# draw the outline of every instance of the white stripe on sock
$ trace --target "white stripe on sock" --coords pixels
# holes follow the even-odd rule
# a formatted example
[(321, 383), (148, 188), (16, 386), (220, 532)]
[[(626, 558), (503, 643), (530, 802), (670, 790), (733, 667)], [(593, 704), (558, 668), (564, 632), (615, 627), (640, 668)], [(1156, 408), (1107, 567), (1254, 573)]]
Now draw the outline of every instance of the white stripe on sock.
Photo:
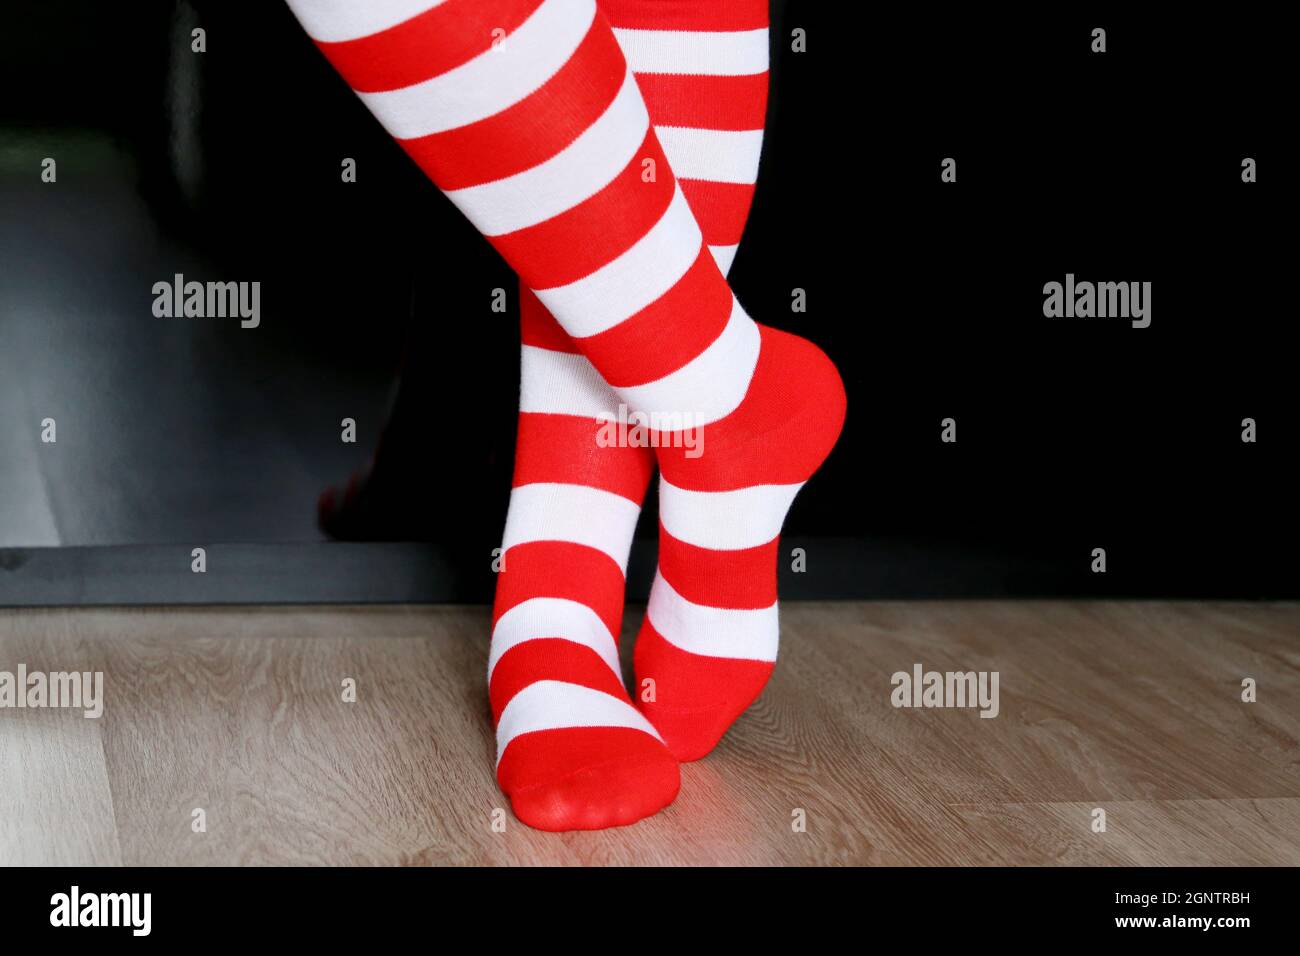
[(578, 727), (620, 727), (640, 730), (662, 741), (650, 722), (629, 702), (597, 690), (580, 685), (560, 681), (544, 680), (529, 685), (518, 692), (503, 709), (497, 728), (498, 764), (510, 743), (521, 735), (538, 731)]
[(718, 338), (698, 355), (678, 370), (650, 383), (616, 389), (630, 408), (667, 421), (689, 420), (693, 426), (705, 426), (724, 417), (737, 408), (746, 395), (759, 355), (761, 340), (757, 325), (746, 314), (733, 297), (733, 311), (727, 324)]
[(524, 344), (521, 350), (521, 375), (520, 412), (556, 414), (595, 419), (618, 419), (618, 406), (623, 402), (608, 385), (588, 359), (580, 354), (560, 352)]
[[(460, 66), (425, 81), (396, 90), (358, 94), (393, 137), (409, 139), (458, 128), (499, 113), (538, 90), (567, 63), (591, 27), (596, 11), (594, 0), (546, 0), (524, 23), (494, 46)], [(359, 9), (368, 4), (353, 3)]]
[(725, 131), (670, 126), (656, 127), (657, 135), (674, 173), (680, 179), (704, 180), (712, 182), (753, 185), (756, 181), (764, 130)]
[(445, 193), (452, 202), (465, 213), (483, 234), (490, 237), (511, 233), (548, 220), (576, 206), (604, 188), (627, 167), (643, 143), (649, 128), (649, 117), (632, 73), (628, 73), (620, 90), (604, 113), (569, 145), (545, 161), (510, 177)]
[(709, 248), (722, 273), (726, 276), (729, 272), (732, 265), (738, 249), (738, 244), (731, 245), (711, 245)]
[(698, 258), (703, 241), (702, 233), (680, 188), (676, 187), (672, 199), (658, 222), (626, 251), (584, 278), (563, 286), (533, 290), (570, 336), (584, 338), (606, 331), (656, 301), (676, 284)]
[[(779, 535), (787, 512), (803, 483), (758, 485), (737, 490), (716, 492), (686, 490), (673, 485), (661, 476), (659, 487), (660, 520), (668, 534), (684, 543), (713, 550), (742, 550), (767, 544)], [(707, 431), (704, 445), (707, 453)]]
[(767, 71), (769, 60), (768, 30), (764, 28), (747, 31), (686, 31), (615, 28), (614, 33), (633, 71), (639, 73), (690, 75), (753, 75)]
[(354, 0), (287, 0), (291, 9), (311, 38), (321, 42), (340, 42), (368, 36), (390, 28), (439, 5), (446, 0), (368, 0), (362, 4)]
[(772, 662), (776, 661), (779, 639), (778, 604), (758, 610), (712, 608), (691, 603), (677, 593), (657, 571), (647, 609), (647, 617), (657, 632), (673, 645), (692, 654), (716, 657)]
[(615, 638), (592, 608), (575, 600), (546, 597), (536, 597), (522, 602), (506, 611), (497, 622), (491, 637), (488, 665), (489, 682), (497, 664), (508, 650), (533, 640), (556, 638), (587, 647), (596, 652), (622, 682), (622, 675)]
[(625, 575), (630, 547), (640, 509), (637, 503), (614, 493), (583, 485), (556, 483), (532, 483), (512, 488), (502, 546), (505, 551), (518, 544), (540, 541), (565, 541), (591, 547), (610, 556)]

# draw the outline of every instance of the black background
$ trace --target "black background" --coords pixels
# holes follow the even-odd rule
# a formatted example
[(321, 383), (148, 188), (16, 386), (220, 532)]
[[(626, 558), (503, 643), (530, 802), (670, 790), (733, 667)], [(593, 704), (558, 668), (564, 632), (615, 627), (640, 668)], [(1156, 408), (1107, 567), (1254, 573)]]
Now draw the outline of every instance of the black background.
[[(1155, 16), (1090, 4), (1025, 14), (778, 0), (773, 9), (773, 91), (756, 203), (730, 278), (757, 320), (809, 336), (837, 361), (849, 389), (849, 421), (836, 451), (790, 512), (788, 541), (809, 548), (809, 575), (786, 575), (783, 596), (1044, 595), (1279, 597), (1298, 595), (1294, 458), (1297, 437), (1287, 231), (1295, 209), (1278, 140), (1292, 119), (1282, 75), (1284, 30), (1273, 15), (1254, 8)], [(141, 388), (131, 412), (97, 424), (94, 457), (56, 464), (47, 480), (66, 545), (177, 545), (186, 573), (189, 543), (315, 543), (314, 493), (364, 463), (386, 421), (389, 387), (406, 362), (390, 448), (399, 449), (372, 522), (349, 537), (432, 540), (455, 583), (439, 596), (484, 597), (508, 497), (518, 370), (514, 282), (508, 269), (386, 136), (278, 3), (223, 2), (106, 4), (21, 0), (5, 14), (0, 135), (11, 140), (0, 186), (8, 221), (0, 238), (0, 339), (57, 284), (104, 282), (105, 312), (68, 327), (92, 368), (117, 349)], [(262, 328), (152, 317), (150, 286), (178, 270), (190, 277), (262, 281)], [(1044, 318), (1042, 286), (1070, 272), (1081, 280), (1152, 282), (1152, 324)], [(67, 163), (57, 193), (42, 183), (28, 140), (90, 129), (111, 135), (112, 162)], [(23, 340), (52, 371), (37, 378), (62, 406), (60, 455), (74, 456), (77, 416), (102, 402), (27, 333)], [(653, 509), (647, 511), (632, 578), (642, 582), (653, 560)], [(165, 601), (177, 593), (156, 575), (132, 594)], [(338, 420), (357, 417), (361, 445), (340, 446)], [(189, 26), (207, 30), (208, 53), (188, 54)], [(495, 287), (511, 289), (509, 316), (489, 311)], [(358, 182), (340, 183), (342, 156), (358, 160)], [(176, 348), (202, 388), (178, 383)], [(1260, 182), (1241, 182), (1243, 157), (1257, 159)], [(942, 158), (957, 159), (957, 183), (939, 181)], [(1090, 573), (1094, 547), (1107, 549), (1108, 573)], [(1107, 53), (1090, 52), (1092, 28), (1107, 29)], [(943, 418), (957, 420), (957, 444), (939, 441)], [(1258, 422), (1257, 444), (1239, 440), (1244, 417)], [(808, 312), (791, 313), (792, 289), (806, 289)], [(807, 30), (807, 53), (791, 51), (792, 29)], [(207, 323), (191, 333), (159, 324)]]

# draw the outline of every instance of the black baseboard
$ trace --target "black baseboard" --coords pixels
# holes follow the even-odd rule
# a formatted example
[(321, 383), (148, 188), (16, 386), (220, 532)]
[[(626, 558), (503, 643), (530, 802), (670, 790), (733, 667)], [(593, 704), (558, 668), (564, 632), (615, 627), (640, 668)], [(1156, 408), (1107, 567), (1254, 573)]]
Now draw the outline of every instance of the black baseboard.
[[(191, 545), (161, 545), (0, 549), (0, 607), (139, 605), (431, 603), (484, 603), (490, 601), (495, 580), (488, 559), (467, 567), (464, 550), (435, 544), (322, 542), (283, 544), (213, 544), (205, 546), (206, 571), (192, 571)], [(783, 540), (779, 568), (781, 600), (1047, 598), (1298, 599), (1300, 590), (1296, 577), (1281, 566), (1272, 570), (1242, 563), (1236, 571), (1206, 566), (1197, 576), (1154, 560), (1125, 563), (1123, 554), (1111, 556), (1112, 569), (1104, 575), (1092, 572), (1086, 553), (1065, 555), (1026, 547), (988, 546), (945, 540), (796, 537)], [(653, 540), (637, 540), (628, 568), (629, 600), (645, 601), (654, 574), (655, 548)]]

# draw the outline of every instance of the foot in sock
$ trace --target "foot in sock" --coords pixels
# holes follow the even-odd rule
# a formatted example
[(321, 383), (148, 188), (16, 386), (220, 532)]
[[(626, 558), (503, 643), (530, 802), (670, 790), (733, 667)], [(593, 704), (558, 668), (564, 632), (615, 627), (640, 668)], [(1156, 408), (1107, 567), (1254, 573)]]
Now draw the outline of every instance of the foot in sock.
[[(754, 192), (766, 110), (768, 0), (737, 0), (666, 4), (658, 0), (601, 0), (600, 4), (636, 77), (652, 122), (705, 243), (724, 275), (729, 270), (744, 230)], [(706, 657), (672, 648), (646, 624), (637, 646), (638, 678), (656, 676), (662, 681), (659, 702), (648, 702), (638, 680), (637, 701), (677, 756), (699, 756), (696, 727), (704, 723), (717, 725), (716, 736), (748, 705), (772, 668), (769, 663)], [(712, 568), (698, 559), (697, 549), (688, 549), (661, 533), (660, 564), (652, 609), (664, 617), (665, 580), (675, 582), (701, 606), (721, 602), (721, 608), (767, 608), (775, 602), (775, 541), (766, 560), (747, 562), (720, 551)], [(664, 627), (687, 646), (701, 625)], [(732, 593), (738, 586), (745, 596), (738, 605)]]
[(758, 325), (761, 346), (745, 398), (732, 413), (703, 428), (703, 454), (693, 459), (669, 440), (661, 449), (659, 567), (635, 650), (635, 669), (640, 705), (678, 760), (693, 761), (710, 752), (733, 722), (757, 698), (773, 670), (778, 644), (777, 566), (780, 527), (796, 494), (826, 458), (841, 431), (847, 401), (837, 369), (819, 349), (802, 338)]
[(624, 687), (617, 649), (624, 599), (624, 574), (636, 522), (655, 461), (649, 449), (599, 444), (600, 418), (615, 414), (618, 400), (534, 296), (525, 290), (521, 299), (521, 395), (514, 479), (504, 538), (489, 654), (489, 693), (498, 742), (498, 779), (521, 821), (544, 830), (593, 829), (632, 823), (663, 808), (675, 797), (679, 784), (678, 766), (647, 719), (634, 708)]

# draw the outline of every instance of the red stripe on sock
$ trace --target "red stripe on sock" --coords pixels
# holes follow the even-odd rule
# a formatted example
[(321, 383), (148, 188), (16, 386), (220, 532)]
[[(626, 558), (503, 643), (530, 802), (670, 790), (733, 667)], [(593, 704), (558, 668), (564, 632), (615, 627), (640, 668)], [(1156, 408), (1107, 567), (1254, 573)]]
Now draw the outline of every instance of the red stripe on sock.
[(550, 637), (527, 641), (508, 650), (497, 663), (490, 680), (489, 695), (494, 724), (512, 697), (525, 687), (542, 680), (555, 680), (590, 687), (626, 700), (626, 691), (620, 677), (614, 674), (607, 663), (591, 648), (565, 639), (557, 634), (554, 638)]
[(653, 449), (644, 447), (622, 447), (601, 443), (602, 435), (608, 435), (611, 425), (589, 418), (567, 415), (536, 413), (520, 413), (517, 449), (513, 484), (556, 483), (584, 485), (617, 494), (640, 505), (643, 501), (655, 461)]
[[(807, 480), (831, 451), (843, 425), (846, 403), (843, 384), (831, 360), (813, 343), (792, 334), (760, 325), (760, 355), (744, 400), (733, 413), (704, 427), (703, 454), (689, 459), (681, 449), (659, 448), (659, 463), (663, 477), (679, 488), (703, 491), (733, 490), (761, 484), (792, 484)], [(755, 454), (755, 436), (762, 436), (761, 454)]]
[(338, 42), (316, 42), (319, 48), (354, 90), (362, 93), (394, 90), (424, 81), (462, 65), (491, 48), (495, 39), (493, 31), (500, 29), (512, 34), (540, 6), (543, 0), (498, 0), (490, 5), (478, 0), (447, 0), (441, 4), (383, 31), (361, 38)]
[(757, 609), (769, 607), (777, 601), (777, 566), (779, 538), (760, 546), (748, 549), (723, 551), (702, 548), (676, 539), (664, 529), (661, 522), (659, 537), (659, 571), (674, 591), (691, 603), (708, 607), (732, 609)]
[(521, 283), (520, 288), (521, 344), (575, 355), (580, 351), (572, 339), (563, 329), (555, 318), (533, 292)]
[(615, 326), (596, 335), (574, 340), (597, 368), (613, 388), (637, 385), (656, 380), (683, 367), (720, 336), (732, 313), (733, 296), (709, 250), (702, 244), (700, 252), (692, 266), (674, 286), (647, 307)]
[(765, 122), (768, 85), (768, 72), (759, 74), (730, 76), (662, 74), (638, 73), (636, 77), (654, 125), (687, 127), (697, 129), (740, 131), (763, 129)]
[(768, 0), (599, 0), (600, 9), (614, 27), (641, 29), (704, 31), (739, 31), (766, 28), (769, 21)]
[(616, 638), (620, 631), (624, 596), (624, 576), (617, 563), (609, 556), (593, 548), (569, 542), (538, 541), (515, 545), (504, 554), (505, 570), (499, 573), (493, 612), (493, 625), (511, 608), (531, 598), (546, 597), (573, 600), (592, 608)]
[(637, 705), (652, 723), (674, 755), (681, 761), (697, 760), (709, 752), (735, 720), (761, 692), (775, 667), (769, 662), (723, 658), (692, 654), (668, 642), (646, 619), (640, 631), (634, 651), (636, 684), (639, 690), (647, 679), (654, 680), (655, 700), (648, 703), (636, 697)]
[[(508, 262), (517, 266), (521, 278), (532, 289), (547, 289), (568, 284), (586, 276), (619, 256), (642, 238), (664, 214), (675, 191), (675, 179), (652, 128), (623, 171), (601, 190), (572, 208), (541, 223), (489, 240)], [(643, 161), (652, 158), (656, 172), (654, 182), (642, 181)]]
[(734, 184), (692, 179), (680, 179), (679, 185), (700, 226), (705, 242), (710, 245), (734, 245), (740, 243), (755, 191), (755, 184)]
[[(443, 190), (455, 190), (512, 176), (550, 159), (584, 133), (610, 106), (627, 77), (626, 61), (612, 34), (597, 19), (568, 62), (540, 88), (511, 107), (481, 121), (443, 132), (400, 142), (425, 173)], [(547, 107), (556, 101), (566, 104), (564, 111)]]

